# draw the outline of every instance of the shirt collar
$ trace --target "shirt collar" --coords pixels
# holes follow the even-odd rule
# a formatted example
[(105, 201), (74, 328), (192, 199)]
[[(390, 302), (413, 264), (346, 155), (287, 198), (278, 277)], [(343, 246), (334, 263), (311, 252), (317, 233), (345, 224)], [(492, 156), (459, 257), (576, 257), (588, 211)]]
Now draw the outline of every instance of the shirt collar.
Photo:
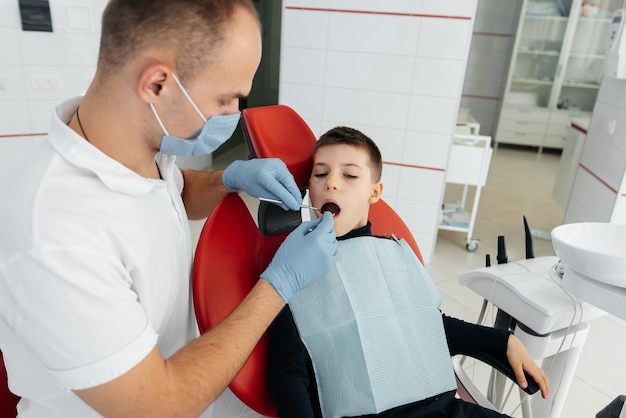
[[(131, 195), (139, 195), (146, 194), (164, 183), (163, 181), (143, 177), (126, 167), (116, 160), (103, 153), (66, 125), (74, 114), (83, 97), (77, 97), (64, 102), (56, 107), (52, 115), (51, 127), (48, 138), (52, 146), (66, 161), (75, 166), (94, 173), (109, 189)], [(168, 171), (172, 168), (160, 166), (161, 172)], [(161, 162), (173, 162), (173, 160), (162, 159)]]
[(357, 237), (366, 236), (370, 236), (372, 235), (371, 226), (371, 222), (370, 224), (369, 220), (365, 226), (354, 229), (340, 237), (336, 237), (339, 241)]

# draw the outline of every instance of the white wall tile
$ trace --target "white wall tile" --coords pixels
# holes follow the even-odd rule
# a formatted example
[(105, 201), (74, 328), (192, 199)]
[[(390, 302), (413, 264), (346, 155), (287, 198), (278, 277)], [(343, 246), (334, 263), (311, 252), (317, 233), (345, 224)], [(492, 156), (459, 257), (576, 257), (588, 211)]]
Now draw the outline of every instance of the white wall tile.
[(441, 205), (441, 185), (445, 180), (445, 171), (423, 169), (408, 167), (400, 167), (400, 180), (397, 194), (399, 198), (411, 201), (432, 203), (437, 205)]
[(388, 203), (392, 198), (394, 202), (398, 195), (398, 188), (400, 180), (400, 167), (396, 165), (384, 164), (383, 167), (381, 180), (383, 184), (383, 197)]
[(283, 83), (279, 92), (279, 103), (287, 105), (291, 107), (303, 117), (307, 119), (323, 119), (324, 93), (324, 88), (319, 86), (306, 85), (295, 83)]
[(428, 96), (435, 96), (456, 98), (462, 90), (465, 73), (465, 62), (461, 60), (446, 60), (430, 58), (416, 58), (413, 79), (412, 94)]
[[(23, 134), (32, 133), (31, 128), (30, 119), (28, 113), (28, 102), (25, 100), (12, 101), (0, 101), (0, 122), (0, 135), (17, 134)], [(0, 154), (5, 152), (0, 149)]]
[(610, 222), (614, 223), (621, 224), (626, 224), (626, 196), (619, 196), (616, 201)]
[(601, 219), (595, 214), (591, 213), (589, 209), (585, 205), (583, 201), (579, 200), (577, 196), (572, 193), (565, 212), (563, 222), (564, 224), (568, 223), (581, 222), (607, 222), (607, 219)]
[(473, 21), (469, 20), (425, 18), (421, 20), (421, 25), (419, 35), (417, 55), (421, 57), (441, 58), (466, 60), (468, 55), (468, 49), (471, 38), (471, 34)]
[(409, 120), (406, 127), (411, 130), (438, 133), (449, 134), (453, 132), (453, 129), (456, 125), (456, 120), (458, 112), (458, 104), (460, 100), (452, 98), (426, 97), (424, 96), (412, 95), (409, 110)]
[(346, 9), (376, 12), (399, 13), (421, 13), (423, 10), (423, 6), (424, 0), (413, 0), (409, 1), (403, 0), (387, 0), (383, 1), (377, 0), (331, 0), (331, 7), (339, 9)]
[[(580, 215), (590, 216), (591, 219), (587, 219), (569, 220), (569, 222), (592, 221), (609, 222), (613, 209), (616, 198), (616, 194), (610, 190), (587, 172), (579, 167), (577, 172), (570, 199), (576, 201), (585, 211)], [(571, 219), (571, 215), (567, 214), (566, 220)], [(569, 206), (567, 211), (570, 212)]]
[(436, 239), (436, 235), (426, 233), (416, 230), (410, 230), (419, 247), (421, 252), (424, 264), (427, 265), (429, 264), (432, 258), (435, 248)]
[(281, 78), (287, 83), (298, 83), (323, 86), (325, 80), (327, 51), (320, 49), (311, 49), (286, 47), (281, 58)]
[[(440, 210), (440, 206), (429, 202), (423, 202), (399, 197), (394, 208), (399, 215), (411, 230), (412, 231), (417, 231), (426, 234), (432, 234), (432, 226), (437, 224)], [(420, 241), (420, 246), (422, 245)]]
[(319, 12), (283, 9), (281, 41), (282, 48), (291, 47), (321, 49), (326, 49), (328, 40), (329, 12)]
[[(473, 20), (425, 16), (426, 2), (332, 0), (328, 12), (289, 9), (283, 16), (283, 25), (289, 28), (291, 39), (282, 43), (282, 59), (305, 61), (309, 58), (284, 57), (297, 50), (290, 46), (323, 49), (327, 51), (326, 71), (322, 91), (313, 89), (303, 78), (296, 83), (295, 72), (305, 73), (290, 62), (280, 81), (280, 101), (308, 114), (305, 118), (310, 125), (319, 121), (322, 133), (337, 125), (351, 126), (363, 131), (378, 143), (386, 163), (383, 170), (384, 198), (403, 218), (418, 241), (427, 263), (434, 251), (441, 202), (445, 185), (445, 173), (450, 137), (455, 127), (466, 64)], [(429, 10), (459, 16), (467, 11), (472, 18), (476, 0), (445, 0)], [(326, 39), (324, 23), (315, 27), (308, 22), (326, 13), (330, 22)], [(320, 97), (322, 101), (320, 115), (314, 114)], [(438, 168), (442, 170), (419, 169), (411, 165)], [(317, 83), (320, 77), (316, 74), (309, 77)], [(306, 7), (327, 7), (308, 3)], [(311, 37), (325, 38), (322, 42)]]
[(49, 131), (52, 114), (56, 106), (62, 102), (65, 98), (61, 100), (50, 99), (52, 100), (33, 100), (29, 101), (28, 114), (31, 120), (31, 132), (36, 133), (48, 132)]
[[(21, 28), (20, 18), (18, 5), (18, 1), (0, 1), (0, 28), (12, 28), (14, 29)], [(2, 38), (0, 35), (0, 39)]]
[[(0, 77), (3, 80), (5, 88), (0, 91), (0, 101), (13, 101), (26, 100), (26, 93), (25, 82), (23, 72), (23, 67), (20, 65), (0, 65)], [(10, 115), (3, 114), (3, 117), (10, 117)]]
[[(596, 104), (594, 115), (590, 124), (583, 152), (580, 161), (592, 171), (605, 181), (615, 188), (620, 186), (626, 166), (626, 150), (619, 148), (623, 146), (623, 139), (626, 134), (626, 123), (621, 123), (626, 112), (600, 102)], [(617, 121), (614, 134), (610, 135), (607, 128), (611, 120)]]
[(383, 161), (390, 162), (401, 162), (403, 153), (402, 151), (405, 140), (405, 130), (401, 128), (396, 128), (387, 126), (383, 127), (379, 126), (366, 126), (356, 125), (355, 127), (363, 132), (375, 141), (381, 152)]
[(438, 134), (414, 131), (407, 131), (406, 138), (402, 151), (402, 157), (400, 161), (405, 164), (424, 167), (437, 168), (445, 169), (447, 162), (451, 139), (450, 135), (444, 134)]
[(358, 124), (388, 127), (405, 127), (406, 121), (409, 96), (400, 94), (336, 88), (328, 87), (325, 94), (323, 114), (325, 119), (341, 120), (345, 124)]
[[(96, 67), (82, 66), (72, 66), (66, 67), (62, 66), (34, 65), (23, 65), (24, 83), (26, 87), (26, 92), (28, 100), (44, 100), (61, 101), (68, 98), (82, 94), (86, 91), (87, 82), (92, 76)], [(42, 79), (52, 80), (54, 78), (58, 83), (58, 87), (52, 88), (45, 88), (37, 87)]]
[(283, 0), (283, 7), (301, 7), (322, 8), (326, 8), (330, 7), (330, 0)]
[(21, 63), (17, 32), (14, 28), (6, 28), (0, 27), (0, 64), (19, 64)]
[(372, 54), (407, 55), (412, 56), (415, 52), (421, 19), (409, 16), (398, 16), (352, 13), (331, 13), (328, 49), (333, 50), (363, 52)]
[(19, 32), (18, 37), (19, 47), (23, 65), (39, 65), (62, 66), (85, 65), (95, 65), (97, 60), (99, 37), (99, 33), (35, 32)]
[(626, 97), (622, 94), (622, 90), (620, 87), (621, 83), (620, 80), (610, 77), (605, 77), (602, 81), (599, 91), (596, 104), (597, 105), (600, 103), (612, 105), (619, 108), (626, 109)]
[(374, 90), (387, 92), (406, 93), (411, 83), (413, 68), (413, 59), (409, 56), (400, 56), (337, 51), (328, 51), (327, 75), (326, 82), (329, 86), (346, 88)]
[(315, 119), (307, 118), (305, 120), (313, 132), (315, 137), (319, 138), (322, 134), (330, 129), (330, 127), (326, 128), (323, 125), (324, 121), (320, 119)]
[(476, 9), (477, 0), (434, 0), (424, 2), (423, 13), (428, 14), (451, 16), (466, 16), (473, 17)]
[(33, 149), (33, 140), (28, 137), (17, 137), (15, 138), (0, 138), (0, 170), (7, 170), (13, 167), (22, 161)]

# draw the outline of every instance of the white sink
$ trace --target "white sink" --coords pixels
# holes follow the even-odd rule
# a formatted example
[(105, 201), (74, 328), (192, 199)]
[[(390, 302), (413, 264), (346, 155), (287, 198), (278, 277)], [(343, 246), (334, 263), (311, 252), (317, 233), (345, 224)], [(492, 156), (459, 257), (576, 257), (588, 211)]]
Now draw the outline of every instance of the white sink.
[(566, 224), (554, 228), (551, 233), (552, 241), (556, 254), (562, 261), (567, 269), (571, 269), (591, 279), (617, 287), (626, 288), (626, 225), (587, 222)]

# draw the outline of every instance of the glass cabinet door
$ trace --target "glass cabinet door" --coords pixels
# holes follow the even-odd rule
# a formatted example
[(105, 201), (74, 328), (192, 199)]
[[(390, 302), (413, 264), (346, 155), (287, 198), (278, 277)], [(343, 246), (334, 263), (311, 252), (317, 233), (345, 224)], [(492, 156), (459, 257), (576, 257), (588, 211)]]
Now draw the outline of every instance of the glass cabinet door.
[(578, 11), (575, 28), (563, 73), (561, 87), (558, 93), (557, 108), (575, 110), (592, 111), (595, 103), (604, 71), (604, 64), (612, 13), (621, 6), (621, 0), (594, 0), (592, 1), (583, 1)]
[(509, 95), (509, 102), (513, 104), (546, 107), (550, 106), (550, 99), (557, 72), (560, 67), (560, 59), (565, 40), (570, 14), (572, 10), (572, 0), (530, 0), (525, 3), (520, 22), (522, 26), (518, 31), (520, 37), (514, 64)]

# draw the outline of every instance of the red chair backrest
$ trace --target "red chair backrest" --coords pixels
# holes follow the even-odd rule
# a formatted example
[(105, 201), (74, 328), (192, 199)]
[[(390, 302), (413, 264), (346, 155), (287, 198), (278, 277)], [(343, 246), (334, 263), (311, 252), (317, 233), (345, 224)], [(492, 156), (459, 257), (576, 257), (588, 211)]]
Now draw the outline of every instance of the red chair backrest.
[[(195, 311), (200, 331), (205, 332), (220, 323), (246, 296), (271, 260), (276, 250), (288, 233), (267, 237), (260, 233), (246, 205), (238, 195), (230, 194), (218, 205), (206, 222), (201, 232), (196, 251), (193, 272), (193, 287)], [(282, 105), (243, 109), (242, 114), (244, 136), (253, 155), (258, 158), (277, 157), (284, 161), (301, 189), (306, 188), (312, 165), (312, 152), (316, 139), (313, 133), (301, 117), (289, 107)], [(240, 400), (259, 413), (266, 416), (275, 416), (275, 411), (266, 382), (267, 339), (264, 335), (242, 369), (231, 383), (230, 388)], [(377, 235), (393, 234), (406, 240), (422, 261), (421, 253), (408, 228), (391, 207), (382, 200), (370, 207), (370, 219), (373, 225), (373, 233)]]
[(19, 397), (15, 395), (9, 390), (8, 385), (7, 374), (4, 363), (2, 354), (0, 351), (0, 418), (15, 418), (17, 415), (17, 411), (16, 406), (20, 399)]

